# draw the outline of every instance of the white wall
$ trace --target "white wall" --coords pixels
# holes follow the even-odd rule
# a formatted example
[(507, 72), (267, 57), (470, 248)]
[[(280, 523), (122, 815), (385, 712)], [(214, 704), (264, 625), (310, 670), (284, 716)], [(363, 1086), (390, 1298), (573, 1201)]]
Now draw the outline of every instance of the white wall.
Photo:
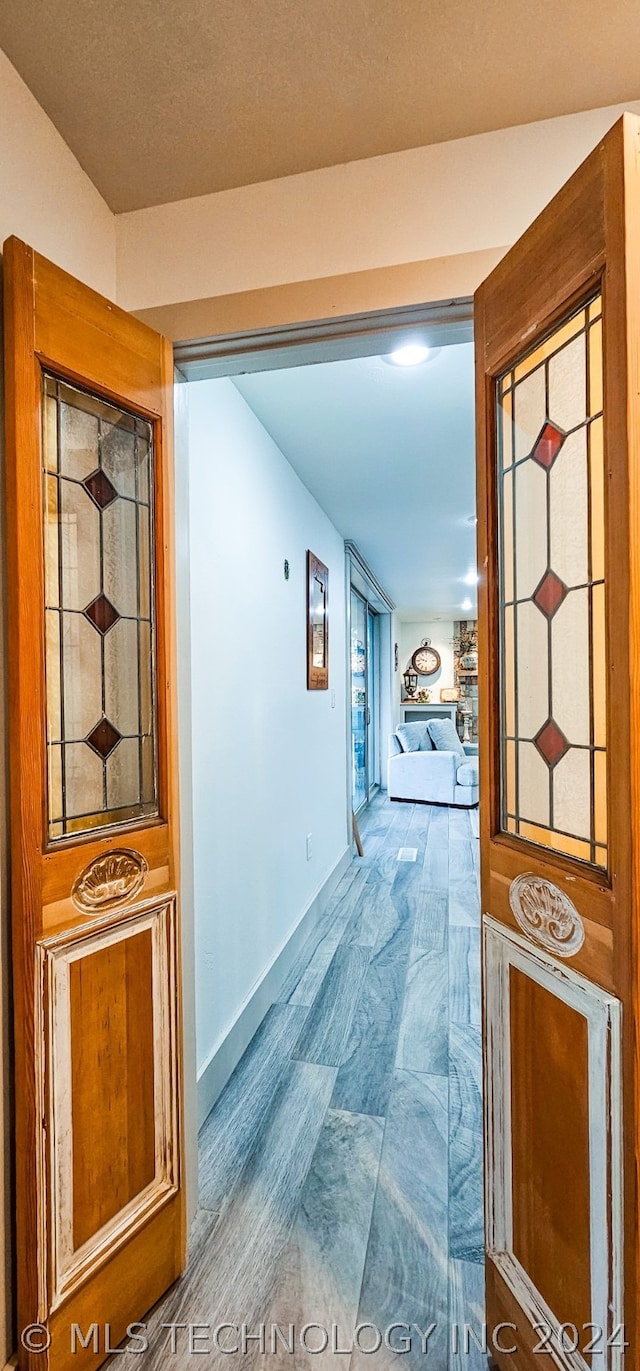
[(426, 688), (431, 690), (432, 702), (439, 702), (439, 690), (454, 685), (453, 622), (447, 620), (403, 621), (400, 625), (399, 650), (400, 661), (398, 673), (396, 677), (396, 699), (399, 704), (401, 689), (403, 685), (402, 674), (410, 665), (411, 656), (425, 638), (429, 638), (433, 647), (439, 652), (441, 659), (441, 668), (439, 672), (429, 677), (418, 677), (418, 688)]
[[(7, 237), (16, 235), (94, 288), (115, 299), (115, 223), (114, 216), (4, 54), (0, 50), (0, 247)], [(3, 973), (0, 982), (0, 1078), (3, 1085), (0, 1100), (0, 1145), (3, 1161), (0, 1171), (0, 1365), (10, 1357), (15, 1340), (12, 1324), (12, 1275), (13, 1271), (10, 1172), (12, 1128), (9, 1112), (11, 1057), (10, 1048), (9, 935), (7, 794), (4, 783), (0, 788), (0, 959)], [(6, 779), (6, 684), (4, 617), (1, 613), (0, 641), (0, 775)], [(4, 462), (3, 445), (2, 360), (0, 355), (0, 470)], [(4, 588), (4, 548), (0, 545), (0, 595)], [(5, 533), (0, 527), (0, 542)]]
[(57, 131), (4, 54), (0, 50), (0, 246), (8, 236), (17, 236), (87, 284), (114, 299), (116, 294), (115, 217)]
[[(133, 310), (428, 259), (450, 258), (512, 244), (626, 108), (640, 112), (640, 102), (633, 102), (368, 159), (117, 216), (118, 301)], [(447, 295), (446, 271), (440, 285), (442, 299)]]
[[(347, 849), (345, 657), (345, 561), (343, 541), (229, 380), (196, 383), (188, 388), (190, 427), (192, 708), (197, 1052), (200, 1077), (283, 944)], [(305, 579), (308, 547), (329, 566), (330, 640), (330, 691), (306, 690)], [(306, 834), (313, 833), (313, 859), (306, 861)], [(290, 562), (290, 580), (283, 579), (284, 558)]]

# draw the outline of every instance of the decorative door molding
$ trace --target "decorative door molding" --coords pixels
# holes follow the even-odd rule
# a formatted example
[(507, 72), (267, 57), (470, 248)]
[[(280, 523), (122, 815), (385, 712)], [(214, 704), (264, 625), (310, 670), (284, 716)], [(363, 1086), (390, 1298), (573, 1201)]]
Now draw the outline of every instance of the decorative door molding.
[[(561, 1324), (572, 1312), (551, 1310), (514, 1252), (514, 1193), (512, 1169), (513, 1145), (519, 1121), (512, 1117), (511, 976), (514, 969), (568, 1006), (586, 1021), (589, 1160), (591, 1305), (592, 1323), (605, 1331), (598, 1363), (603, 1371), (619, 1371), (623, 1364), (623, 1347), (605, 1345), (608, 1334), (622, 1321), (623, 1294), (621, 1044), (621, 1005), (620, 1001), (499, 923), (488, 916), (483, 917), (486, 1032), (487, 1143), (486, 1150), (486, 1226), (487, 1254), (533, 1325), (547, 1325), (552, 1329), (554, 1362), (565, 1371), (590, 1370), (580, 1352), (570, 1352), (561, 1346)], [(555, 1159), (551, 1151), (543, 1165), (553, 1168)]]
[[(44, 1005), (48, 1063), (48, 1089), (44, 1097), (50, 1191), (49, 1218), (51, 1228), (52, 1274), (51, 1309), (55, 1309), (166, 1203), (179, 1187), (178, 1079), (176, 993), (176, 897), (137, 908), (114, 925), (70, 930), (60, 937), (48, 939), (40, 948), (40, 986)], [(80, 1053), (72, 1013), (72, 968), (90, 967), (91, 960), (143, 935), (150, 942), (149, 953), (152, 994), (151, 1021), (147, 1029), (153, 1042), (153, 1136), (149, 1146), (147, 1183), (101, 1225), (78, 1244), (73, 1233), (77, 1220), (77, 1206), (74, 1202), (74, 1107), (82, 1089), (82, 1080), (72, 1088), (74, 1062)], [(134, 1003), (136, 985), (130, 982), (127, 987), (115, 986), (113, 1004), (126, 993)], [(133, 1115), (140, 1104), (132, 1090), (127, 1106)], [(137, 1008), (143, 1015), (149, 1008), (142, 999)], [(105, 1100), (105, 1122), (110, 1101)]]

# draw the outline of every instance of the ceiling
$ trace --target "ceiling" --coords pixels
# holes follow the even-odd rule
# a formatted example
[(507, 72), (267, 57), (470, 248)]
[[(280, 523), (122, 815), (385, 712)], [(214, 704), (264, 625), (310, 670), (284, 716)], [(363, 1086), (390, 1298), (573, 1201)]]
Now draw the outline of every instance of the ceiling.
[(475, 504), (473, 343), (440, 347), (426, 364), (411, 368), (395, 367), (375, 356), (234, 377), (234, 384), (342, 535), (355, 541), (360, 551), (404, 618), (464, 617), (460, 602), (469, 595), (475, 615), (476, 593), (463, 579), (475, 565)]
[(0, 44), (113, 210), (123, 211), (577, 111), (640, 98), (640, 7), (635, 0), (481, 0), (249, 0), (192, 0), (183, 6), (167, 0), (4, 0), (0, 8)]

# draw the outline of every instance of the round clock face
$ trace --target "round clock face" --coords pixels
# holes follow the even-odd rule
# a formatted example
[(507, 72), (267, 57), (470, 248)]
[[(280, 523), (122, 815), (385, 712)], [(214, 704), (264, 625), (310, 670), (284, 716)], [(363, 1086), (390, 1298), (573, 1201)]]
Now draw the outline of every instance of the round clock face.
[(438, 671), (441, 665), (441, 660), (440, 655), (435, 648), (428, 646), (422, 646), (414, 652), (412, 659), (412, 664), (414, 669), (418, 674), (428, 676), (433, 674)]

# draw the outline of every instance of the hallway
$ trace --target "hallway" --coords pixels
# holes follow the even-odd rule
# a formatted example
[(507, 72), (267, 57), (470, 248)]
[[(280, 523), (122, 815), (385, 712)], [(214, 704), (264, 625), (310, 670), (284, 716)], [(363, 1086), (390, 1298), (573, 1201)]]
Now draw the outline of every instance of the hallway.
[[(413, 1325), (406, 1364), (425, 1364), (420, 1331), (436, 1325), (428, 1340), (426, 1365), (439, 1371), (487, 1367), (479, 1352), (462, 1353), (462, 1324), (468, 1322), (479, 1332), (483, 1319), (480, 986), (477, 811), (393, 804), (379, 795), (362, 819), (364, 858), (356, 858), (337, 889), (309, 948), (266, 1018), (202, 1130), (200, 1138), (200, 1208), (192, 1236), (188, 1272), (150, 1317), (145, 1368), (164, 1365), (173, 1339), (172, 1365), (186, 1367), (195, 1351), (226, 1365), (212, 1333), (219, 1324), (246, 1325), (250, 1334), (266, 1324), (265, 1356), (256, 1340), (248, 1342), (248, 1360), (263, 1365), (372, 1364), (366, 1350), (393, 1324)], [(396, 1329), (373, 1358), (374, 1367), (394, 1365), (408, 1329)], [(271, 1327), (295, 1325), (295, 1355), (271, 1348)], [(300, 1347), (300, 1332), (308, 1323), (320, 1326), (306, 1335), (309, 1349), (319, 1348), (327, 1328), (330, 1346), (323, 1356)], [(361, 1350), (346, 1356), (356, 1327), (369, 1324), (361, 1333)], [(220, 1349), (231, 1349), (238, 1339), (233, 1328), (220, 1335)], [(459, 1353), (451, 1350), (451, 1325), (461, 1328)]]

